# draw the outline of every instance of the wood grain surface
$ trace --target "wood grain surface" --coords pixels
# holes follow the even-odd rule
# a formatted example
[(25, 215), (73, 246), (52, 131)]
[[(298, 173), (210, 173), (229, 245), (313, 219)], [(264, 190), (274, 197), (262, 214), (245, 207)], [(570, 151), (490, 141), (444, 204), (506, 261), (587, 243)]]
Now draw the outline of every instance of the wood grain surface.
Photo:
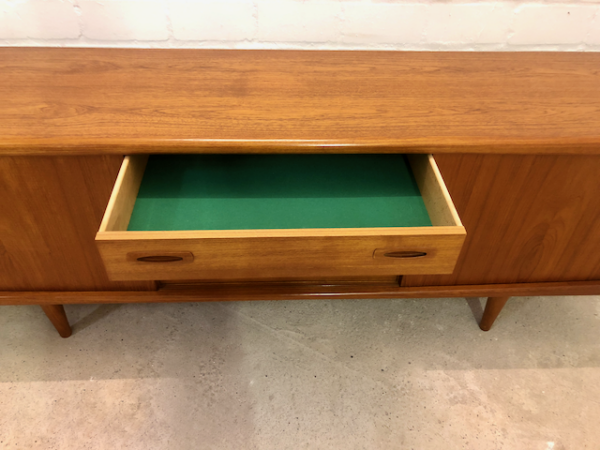
[(600, 280), (600, 156), (445, 155), (438, 155), (436, 160), (463, 223), (468, 232), (463, 249), (453, 274), (440, 276), (408, 276), (403, 278), (403, 286), (491, 284), (496, 283), (517, 283), (555, 281)]
[[(160, 237), (161, 232), (131, 232), (136, 234), (154, 233), (155, 239), (113, 239), (109, 231), (96, 241), (110, 280), (173, 280), (184, 279), (211, 280), (314, 277), (365, 276), (411, 274), (452, 273), (465, 236), (463, 231), (453, 229), (458, 227), (440, 227), (447, 229), (436, 234), (426, 234), (418, 227), (406, 229), (405, 235), (398, 233), (386, 235), (379, 231), (372, 235), (358, 234), (360, 229), (354, 230), (354, 235), (317, 236), (313, 235), (285, 237), (214, 237), (172, 238), (166, 237), (179, 232), (163, 232), (166, 236)], [(133, 260), (128, 255), (133, 252), (137, 254), (142, 252), (147, 256), (189, 252), (194, 255), (193, 259), (170, 262), (145, 262)], [(418, 251), (426, 253), (423, 257), (407, 258), (381, 257), (374, 255), (377, 249), (385, 249), (387, 253), (406, 251)]]
[(451, 198), (433, 155), (427, 155), (427, 158), (422, 155), (409, 155), (408, 159), (422, 198), (424, 202), (431, 221), (432, 225), (437, 226), (458, 226), (462, 227), (462, 223)]
[(143, 282), (110, 282), (95, 245), (94, 239), (123, 158), (118, 156), (9, 157), (0, 155), (0, 290), (109, 290), (152, 289), (155, 283)]
[(98, 232), (104, 232), (108, 230), (126, 230), (130, 221), (131, 215), (134, 208), (139, 190), (145, 171), (148, 159), (148, 155), (132, 155), (124, 158), (115, 183)]
[(551, 154), (600, 153), (600, 53), (536, 53), (368, 52), (142, 49), (4, 48), (0, 52), (0, 154), (121, 154), (163, 152), (417, 152), (534, 153)]
[(0, 292), (0, 305), (51, 304), (84, 304), (174, 302), (285, 300), (340, 299), (364, 299), (477, 297), (500, 296), (572, 295), (600, 295), (600, 280), (591, 282), (569, 282), (455, 286), (436, 286), (401, 288), (388, 285), (375, 286), (369, 285), (319, 285), (301, 284), (292, 286), (288, 283), (249, 283), (243, 284), (233, 283), (215, 283), (186, 288), (168, 287), (155, 291), (129, 291), (45, 292), (41, 291), (15, 292)]

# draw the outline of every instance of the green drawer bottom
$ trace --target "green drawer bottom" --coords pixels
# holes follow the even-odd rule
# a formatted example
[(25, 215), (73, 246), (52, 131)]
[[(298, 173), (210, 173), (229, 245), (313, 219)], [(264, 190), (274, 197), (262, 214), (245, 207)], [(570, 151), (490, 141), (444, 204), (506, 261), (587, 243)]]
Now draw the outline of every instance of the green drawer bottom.
[(134, 231), (332, 228), (398, 227), (431, 226), (431, 222), (412, 173), (404, 156), (399, 154), (322, 155), (217, 155), (196, 154), (192, 155), (151, 155), (140, 188), (128, 229)]

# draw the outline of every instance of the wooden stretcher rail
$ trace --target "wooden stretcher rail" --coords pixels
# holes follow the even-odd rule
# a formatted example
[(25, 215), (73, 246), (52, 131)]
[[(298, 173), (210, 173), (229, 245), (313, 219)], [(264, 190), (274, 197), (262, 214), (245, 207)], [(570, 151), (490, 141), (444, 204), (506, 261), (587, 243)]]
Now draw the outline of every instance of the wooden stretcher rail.
[(165, 287), (156, 291), (132, 291), (36, 292), (0, 292), (0, 305), (85, 304), (172, 302), (236, 301), (245, 300), (299, 300), (322, 299), (368, 299), (469, 297), (586, 295), (600, 295), (600, 280), (595, 281), (531, 283), (429, 287), (418, 287), (408, 288), (385, 286), (302, 285), (276, 284), (256, 286), (245, 284), (235, 284), (217, 283), (187, 288)]

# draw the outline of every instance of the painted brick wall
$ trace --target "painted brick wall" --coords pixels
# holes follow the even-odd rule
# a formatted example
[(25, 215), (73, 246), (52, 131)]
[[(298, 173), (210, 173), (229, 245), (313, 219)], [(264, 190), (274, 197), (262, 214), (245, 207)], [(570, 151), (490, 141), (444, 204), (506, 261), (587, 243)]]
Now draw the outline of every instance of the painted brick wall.
[(486, 1), (427, 0), (417, 1), (383, 0), (0, 0), (0, 46), (65, 46), (243, 48), (369, 49), (442, 50), (537, 50), (600, 51), (600, 0), (583, 0), (560, 2), (550, 0), (524, 1)]

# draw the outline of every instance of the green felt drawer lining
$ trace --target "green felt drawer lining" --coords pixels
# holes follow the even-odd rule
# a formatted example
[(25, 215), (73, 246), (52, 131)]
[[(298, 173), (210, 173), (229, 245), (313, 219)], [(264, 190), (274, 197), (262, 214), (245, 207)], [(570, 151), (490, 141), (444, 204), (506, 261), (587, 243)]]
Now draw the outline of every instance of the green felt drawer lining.
[(195, 154), (191, 155), (150, 155), (128, 228), (132, 231), (333, 228), (398, 227), (431, 226), (431, 222), (412, 173), (404, 156), (396, 154), (340, 155), (216, 155)]

